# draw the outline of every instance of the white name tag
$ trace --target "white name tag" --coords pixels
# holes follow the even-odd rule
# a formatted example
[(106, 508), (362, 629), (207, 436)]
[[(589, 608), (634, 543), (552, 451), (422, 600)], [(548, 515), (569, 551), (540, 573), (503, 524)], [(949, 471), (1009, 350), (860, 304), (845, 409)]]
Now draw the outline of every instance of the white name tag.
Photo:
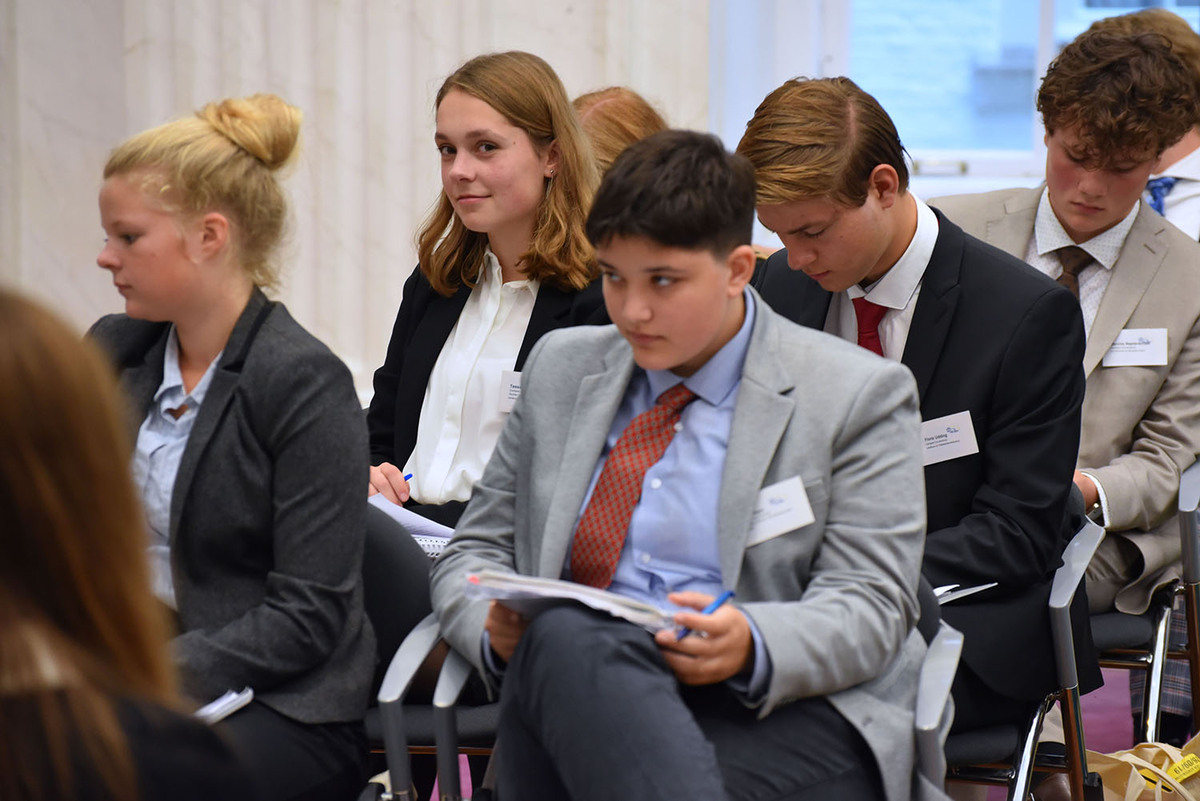
[(499, 411), (503, 413), (510, 413), (520, 393), (521, 387), (521, 373), (516, 371), (502, 371), (500, 386)]
[(1123, 329), (1103, 358), (1102, 365), (1106, 367), (1125, 366), (1165, 366), (1168, 362), (1168, 331), (1164, 328), (1153, 328), (1149, 329)]
[(979, 450), (969, 410), (923, 422), (921, 428), (924, 456), (924, 465), (926, 466), (970, 455), (977, 454)]
[(759, 493), (752, 518), (750, 534), (747, 545), (752, 546), (810, 524), (815, 521), (808, 497), (800, 478), (796, 476), (763, 488)]

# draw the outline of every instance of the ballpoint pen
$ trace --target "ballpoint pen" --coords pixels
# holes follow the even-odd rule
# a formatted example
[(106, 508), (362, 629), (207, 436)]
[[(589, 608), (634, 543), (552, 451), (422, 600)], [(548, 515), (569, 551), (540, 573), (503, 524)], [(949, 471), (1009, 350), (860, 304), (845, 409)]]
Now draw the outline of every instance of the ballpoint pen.
[[(734, 596), (733, 590), (727, 590), (722, 593), (700, 612), (701, 614), (708, 615), (714, 612)], [(682, 627), (677, 631), (676, 640), (678, 641), (692, 633), (691, 629), (687, 627)]]

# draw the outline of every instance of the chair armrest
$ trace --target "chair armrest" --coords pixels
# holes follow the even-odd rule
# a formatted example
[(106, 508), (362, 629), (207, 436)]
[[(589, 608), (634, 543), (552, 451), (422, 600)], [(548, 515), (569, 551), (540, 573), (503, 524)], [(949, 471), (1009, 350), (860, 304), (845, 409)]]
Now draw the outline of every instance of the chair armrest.
[(419, 668), (440, 639), (439, 626), (435, 615), (429, 614), (413, 629), (400, 645), (390, 663), (378, 695), (379, 709), (386, 751), (386, 760), (395, 799), (409, 799), (412, 779), (403, 719), (403, 701)]
[(1200, 505), (1200, 462), (1195, 462), (1181, 474), (1178, 501), (1178, 513), (1180, 528), (1184, 582), (1191, 584), (1200, 583), (1200, 522), (1197, 518), (1197, 509)]
[(458, 798), (462, 795), (459, 777), (457, 723), (454, 708), (469, 678), (475, 671), (474, 666), (464, 657), (456, 651), (450, 650), (443, 663), (433, 695), (435, 739), (437, 750), (437, 769), (440, 795), (444, 798)]
[(943, 622), (929, 645), (920, 672), (914, 721), (920, 767), (923, 775), (939, 787), (943, 785), (945, 770), (944, 739), (949, 729), (949, 700), (963, 645), (963, 635)]
[(1088, 520), (1068, 543), (1063, 555), (1063, 564), (1055, 573), (1050, 594), (1049, 607), (1052, 636), (1054, 641), (1059, 680), (1063, 689), (1078, 687), (1078, 677), (1074, 651), (1074, 642), (1070, 611), (1077, 589), (1096, 550), (1105, 537), (1104, 528)]

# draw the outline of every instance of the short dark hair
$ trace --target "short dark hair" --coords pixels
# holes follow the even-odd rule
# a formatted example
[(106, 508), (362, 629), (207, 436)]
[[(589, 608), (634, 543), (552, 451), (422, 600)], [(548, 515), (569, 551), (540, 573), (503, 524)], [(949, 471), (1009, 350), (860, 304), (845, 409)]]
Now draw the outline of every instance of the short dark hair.
[(1067, 45), (1049, 67), (1037, 95), (1037, 105), (1048, 133), (1075, 127), (1084, 152), (1079, 154), (1085, 162), (1102, 167), (1115, 167), (1130, 159), (1142, 162), (1154, 159), (1176, 142), (1194, 125), (1198, 101), (1196, 81), (1190, 67), (1173, 48), (1170, 41), (1156, 32), (1127, 35), (1105, 30), (1088, 30)]
[(585, 227), (593, 246), (601, 246), (614, 237), (643, 237), (663, 246), (709, 251), (723, 256), (738, 246), (751, 243), (755, 206), (754, 169), (745, 157), (728, 152), (715, 135), (681, 130), (661, 131), (631, 145), (619, 155), (601, 182)]

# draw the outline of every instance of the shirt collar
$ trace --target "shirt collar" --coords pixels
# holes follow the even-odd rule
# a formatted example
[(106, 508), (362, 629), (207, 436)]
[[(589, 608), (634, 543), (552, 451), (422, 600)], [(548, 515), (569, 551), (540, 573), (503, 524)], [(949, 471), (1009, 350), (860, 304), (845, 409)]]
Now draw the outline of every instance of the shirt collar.
[(919, 198), (914, 195), (917, 213), (917, 224), (913, 238), (899, 260), (879, 279), (866, 289), (856, 284), (848, 288), (847, 295), (852, 299), (864, 296), (872, 303), (892, 309), (903, 310), (908, 306), (921, 283), (936, 243), (940, 224), (931, 208)]
[(172, 391), (182, 398), (182, 402), (193, 408), (201, 405), (214, 376), (215, 369), (223, 354), (223, 350), (215, 356), (202, 377), (190, 393), (184, 393), (182, 376), (179, 364), (179, 347), (176, 328), (172, 323), (169, 332), (164, 357), (163, 380), (155, 394), (154, 401), (159, 402), (165, 394)]
[(1182, 158), (1167, 168), (1161, 173), (1157, 173), (1151, 176), (1152, 179), (1164, 176), (1200, 181), (1200, 147)]
[[(749, 290), (744, 290), (745, 314), (743, 322), (737, 333), (697, 371), (682, 382), (698, 396), (713, 406), (719, 405), (739, 383), (746, 354), (748, 350), (756, 312), (755, 302)], [(653, 398), (680, 382), (679, 376), (667, 370), (646, 370)]]
[(503, 287), (509, 290), (529, 289), (532, 291), (536, 286), (536, 282), (529, 278), (504, 283), (501, 266), (498, 259), (488, 245), (484, 251), (484, 267), (481, 272), (479, 284), (484, 285), (489, 285), (496, 288)]
[(1082, 243), (1075, 243), (1067, 233), (1052, 208), (1049, 200), (1048, 189), (1043, 189), (1035, 221), (1035, 242), (1038, 255), (1045, 256), (1060, 248), (1075, 245), (1083, 249), (1106, 269), (1112, 269), (1116, 262), (1129, 232), (1140, 209), (1141, 200), (1137, 201), (1129, 213), (1118, 224)]

